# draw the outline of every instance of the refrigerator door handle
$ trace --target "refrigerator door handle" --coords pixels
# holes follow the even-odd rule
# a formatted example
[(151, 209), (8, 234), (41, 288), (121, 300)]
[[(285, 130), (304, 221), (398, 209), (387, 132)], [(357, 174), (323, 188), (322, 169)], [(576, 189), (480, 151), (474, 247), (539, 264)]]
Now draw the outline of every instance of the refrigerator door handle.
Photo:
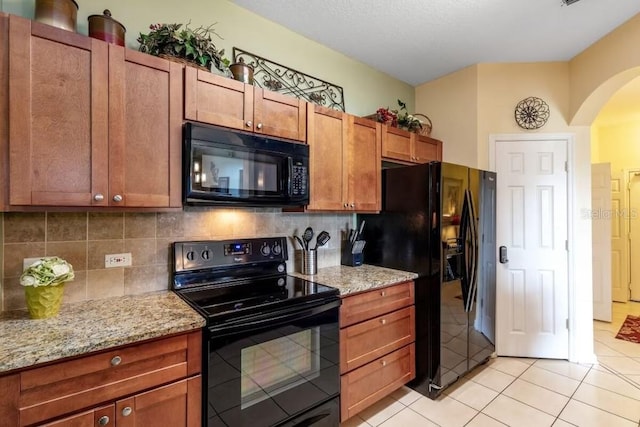
[(461, 248), (461, 255), (460, 257), (462, 264), (461, 272), (462, 276), (460, 280), (462, 295), (462, 303), (466, 311), (470, 288), (469, 283), (470, 278), (469, 273), (470, 258), (471, 254), (469, 251), (468, 243), (469, 221), (469, 207), (465, 189), (463, 200), (462, 210), (458, 240)]
[(470, 257), (471, 261), (469, 267), (469, 290), (468, 299), (466, 303), (465, 309), (467, 312), (472, 311), (476, 296), (478, 277), (478, 259), (479, 237), (476, 225), (475, 208), (472, 194), (470, 190), (466, 190), (465, 195), (468, 205), (470, 238), (471, 252)]

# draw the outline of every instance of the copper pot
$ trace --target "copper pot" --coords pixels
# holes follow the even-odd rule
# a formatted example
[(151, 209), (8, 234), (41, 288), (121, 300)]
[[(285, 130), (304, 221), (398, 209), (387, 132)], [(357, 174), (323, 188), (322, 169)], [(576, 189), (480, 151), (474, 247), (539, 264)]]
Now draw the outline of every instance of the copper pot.
[(233, 75), (233, 78), (244, 83), (253, 84), (253, 73), (254, 71), (252, 66), (245, 64), (242, 58), (240, 58), (239, 62), (231, 64), (229, 68)]
[(78, 6), (75, 0), (36, 0), (35, 5), (35, 20), (49, 25), (71, 31), (76, 31), (76, 25)]
[(124, 46), (125, 42), (125, 36), (126, 28), (119, 22), (111, 17), (111, 13), (108, 9), (104, 9), (103, 15), (89, 15), (88, 20), (89, 29), (88, 32), (90, 37), (102, 40), (117, 45)]

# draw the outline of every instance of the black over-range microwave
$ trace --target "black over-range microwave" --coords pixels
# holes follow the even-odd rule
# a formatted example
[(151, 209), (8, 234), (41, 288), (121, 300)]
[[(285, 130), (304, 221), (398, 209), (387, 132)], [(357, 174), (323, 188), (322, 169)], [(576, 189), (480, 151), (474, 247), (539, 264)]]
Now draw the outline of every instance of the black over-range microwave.
[(186, 123), (184, 129), (183, 162), (183, 201), (185, 205), (213, 205), (267, 207), (292, 206), (301, 206), (309, 203), (309, 148), (306, 144), (211, 126), (193, 123)]

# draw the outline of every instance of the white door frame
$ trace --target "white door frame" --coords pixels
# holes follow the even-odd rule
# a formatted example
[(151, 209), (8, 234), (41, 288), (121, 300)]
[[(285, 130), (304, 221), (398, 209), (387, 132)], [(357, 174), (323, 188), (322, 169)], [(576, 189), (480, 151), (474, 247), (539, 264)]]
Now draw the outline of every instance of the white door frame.
[[(570, 361), (577, 361), (580, 356), (576, 353), (578, 348), (575, 321), (578, 308), (576, 303), (575, 262), (575, 255), (574, 242), (575, 240), (574, 223), (571, 219), (575, 217), (575, 134), (567, 133), (549, 133), (523, 134), (489, 134), (489, 168), (492, 172), (496, 170), (496, 143), (502, 141), (519, 141), (535, 143), (537, 141), (561, 140), (566, 141), (567, 147), (567, 215), (569, 220), (567, 224), (568, 252), (568, 295), (569, 335), (568, 352)], [(500, 180), (500, 176), (497, 176), (497, 180)]]

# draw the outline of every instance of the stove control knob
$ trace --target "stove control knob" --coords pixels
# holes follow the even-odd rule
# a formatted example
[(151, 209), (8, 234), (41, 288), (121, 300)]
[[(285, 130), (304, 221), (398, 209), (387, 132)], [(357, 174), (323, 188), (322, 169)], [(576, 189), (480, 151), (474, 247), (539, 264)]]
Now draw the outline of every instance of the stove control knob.
[(277, 242), (273, 244), (272, 250), (273, 254), (277, 256), (281, 254), (282, 253), (282, 249), (281, 245)]
[(204, 250), (201, 254), (202, 259), (207, 260), (209, 260), (211, 256), (211, 251), (207, 249), (208, 250)]
[(280, 273), (284, 273), (286, 269), (286, 268), (285, 264), (279, 264), (277, 268), (277, 271)]
[(261, 254), (264, 256), (269, 256), (271, 253), (271, 249), (265, 241), (262, 246), (260, 250)]
[(190, 261), (193, 261), (195, 258), (195, 253), (192, 251), (188, 251), (186, 254), (186, 259)]

